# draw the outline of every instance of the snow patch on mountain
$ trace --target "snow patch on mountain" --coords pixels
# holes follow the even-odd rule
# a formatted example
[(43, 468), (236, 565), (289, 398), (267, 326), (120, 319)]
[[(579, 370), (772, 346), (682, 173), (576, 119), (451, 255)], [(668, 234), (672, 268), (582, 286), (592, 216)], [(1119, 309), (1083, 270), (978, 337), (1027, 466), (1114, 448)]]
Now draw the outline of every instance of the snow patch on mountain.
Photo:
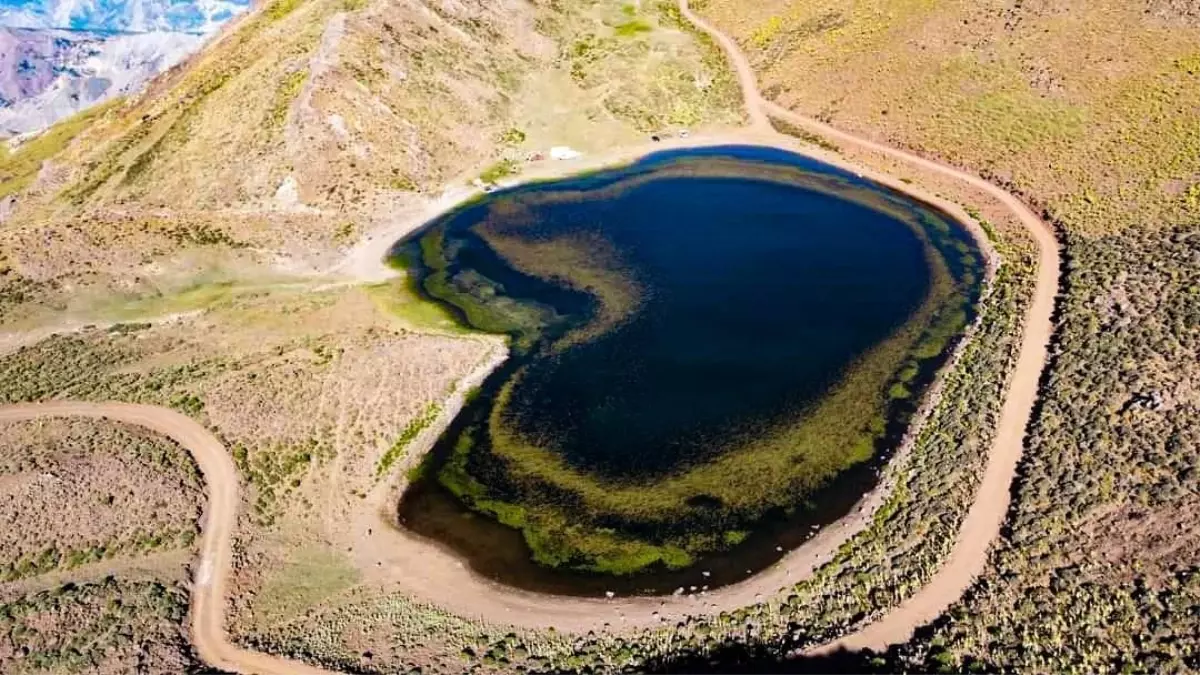
[(176, 32), (156, 32), (136, 34), (102, 34), (48, 29), (36, 30), (0, 28), (0, 138), (38, 131), (89, 106), (117, 95), (132, 93), (140, 89), (148, 79), (177, 63), (203, 43), (206, 36)]
[(136, 92), (152, 77), (175, 64), (200, 47), (221, 25), (249, 8), (251, 0), (0, 0), (0, 138), (39, 131), (60, 119), (113, 96)]
[(231, 18), (249, 8), (250, 0), (0, 0), (0, 26), (28, 28), (54, 28), (100, 32), (174, 32), (211, 33)]

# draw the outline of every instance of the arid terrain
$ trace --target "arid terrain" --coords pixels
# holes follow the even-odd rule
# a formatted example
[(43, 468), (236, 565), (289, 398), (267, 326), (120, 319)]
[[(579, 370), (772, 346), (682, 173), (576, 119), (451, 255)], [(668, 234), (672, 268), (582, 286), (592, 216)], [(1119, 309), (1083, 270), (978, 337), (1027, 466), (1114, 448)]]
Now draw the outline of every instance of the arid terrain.
[[(0, 152), (0, 660), (6, 672), (424, 672), (604, 672), (718, 667), (791, 668), (787, 660), (868, 648), (847, 658), (852, 670), (1196, 670), (1198, 480), (1200, 289), (1200, 14), (1186, 2), (809, 2), (512, 0), (274, 0), (231, 22), (206, 50), (153, 81), (146, 93), (93, 108)], [(474, 576), (449, 554), (394, 527), (394, 505), (412, 467), (507, 350), (501, 338), (466, 331), (382, 262), (391, 243), (486, 184), (552, 177), (634, 158), (653, 148), (752, 143), (790, 149), (833, 163), (940, 206), (969, 225), (995, 258), (980, 312), (874, 492), (856, 510), (767, 571), (726, 589), (661, 598), (567, 598), (517, 592)], [(577, 161), (547, 159), (553, 145), (583, 152)]]

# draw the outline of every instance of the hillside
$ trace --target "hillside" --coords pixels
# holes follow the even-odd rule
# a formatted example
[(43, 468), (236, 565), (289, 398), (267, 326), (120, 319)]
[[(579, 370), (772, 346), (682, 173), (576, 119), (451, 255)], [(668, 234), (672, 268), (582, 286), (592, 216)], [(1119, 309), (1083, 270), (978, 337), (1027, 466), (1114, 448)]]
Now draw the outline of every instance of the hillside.
[(773, 0), (750, 4), (725, 0), (706, 0), (702, 13), (736, 38), (755, 64), (766, 98), (840, 127), (973, 170), (1021, 194), (1059, 226), (1069, 263), (1053, 365), (1027, 447), (1006, 536), (993, 555), (990, 573), (933, 633), (905, 650), (910, 667), (1047, 670), (1172, 669), (1197, 667), (1192, 644), (1200, 595), (1196, 563), (1200, 537), (1194, 516), (1200, 506), (1200, 389), (1200, 264), (1200, 8), (1193, 2), (1089, 0), (986, 2), (933, 1), (876, 2)]
[[(323, 271), (369, 234), (426, 208), (448, 190), (460, 191), (491, 164), (516, 171), (528, 152), (566, 144), (591, 153), (642, 137), (662, 127), (737, 122), (736, 93), (709, 50), (701, 49), (665, 15), (627, 16), (616, 3), (455, 3), (453, 7), (406, 0), (363, 2), (280, 0), (247, 18), (201, 55), (157, 81), (144, 96), (85, 112), (0, 158), (4, 222), (0, 237), (0, 311), (8, 324), (45, 306), (84, 311), (100, 297), (172, 292), (191, 285), (237, 279), (295, 277)], [(618, 34), (615, 27), (627, 24), (645, 28)]]

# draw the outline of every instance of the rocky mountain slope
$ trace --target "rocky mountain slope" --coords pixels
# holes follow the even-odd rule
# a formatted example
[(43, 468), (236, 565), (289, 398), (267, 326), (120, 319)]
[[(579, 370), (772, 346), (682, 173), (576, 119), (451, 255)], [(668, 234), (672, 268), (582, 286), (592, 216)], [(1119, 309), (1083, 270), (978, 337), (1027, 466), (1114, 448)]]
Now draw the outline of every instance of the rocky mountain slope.
[(39, 131), (59, 120), (112, 97), (136, 92), (152, 77), (172, 66), (204, 43), (204, 35), (178, 32), (124, 33), (113, 34), (53, 29), (0, 28), (0, 138)]
[(172, 66), (197, 49), (227, 21), (248, 8), (248, 0), (205, 0), (201, 2), (169, 2), (165, 0), (26, 2), (20, 0), (0, 7), (0, 138), (40, 131), (54, 122), (114, 96), (131, 94), (139, 90), (149, 79)]

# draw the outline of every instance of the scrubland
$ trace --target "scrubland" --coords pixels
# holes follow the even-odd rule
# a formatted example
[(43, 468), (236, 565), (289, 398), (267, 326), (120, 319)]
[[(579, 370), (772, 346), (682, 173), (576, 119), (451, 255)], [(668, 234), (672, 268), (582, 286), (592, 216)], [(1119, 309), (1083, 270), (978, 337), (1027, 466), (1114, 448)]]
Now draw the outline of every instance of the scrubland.
[(0, 669), (13, 675), (39, 673), (92, 673), (99, 675), (135, 672), (153, 674), (201, 672), (205, 670), (193, 653), (182, 625), (187, 609), (187, 594), (180, 586), (147, 581), (129, 582), (110, 577), (97, 582), (77, 584), (70, 583), (16, 598), (0, 597), (0, 633), (6, 637), (0, 643)]
[(703, 12), (737, 39), (755, 63), (767, 98), (842, 127), (978, 171), (1041, 208), (1059, 231), (1068, 261), (1053, 359), (1030, 434), (1004, 538), (995, 548), (988, 573), (950, 614), (906, 648), (878, 665), (885, 668), (1090, 671), (1194, 669), (1197, 602), (1194, 511), (1198, 486), (1194, 469), (1200, 421), (1196, 382), (1200, 230), (1200, 83), (1195, 66), (1200, 35), (1195, 8), (1184, 2), (863, 3), (774, 1), (754, 4), (707, 0)]
[(165, 548), (189, 547), (195, 536), (203, 495), (196, 469), (188, 455), (175, 445), (138, 428), (107, 422), (85, 422), (63, 419), (0, 424), (0, 524), (0, 583), (66, 567), (71, 568), (124, 554), (137, 554)]

